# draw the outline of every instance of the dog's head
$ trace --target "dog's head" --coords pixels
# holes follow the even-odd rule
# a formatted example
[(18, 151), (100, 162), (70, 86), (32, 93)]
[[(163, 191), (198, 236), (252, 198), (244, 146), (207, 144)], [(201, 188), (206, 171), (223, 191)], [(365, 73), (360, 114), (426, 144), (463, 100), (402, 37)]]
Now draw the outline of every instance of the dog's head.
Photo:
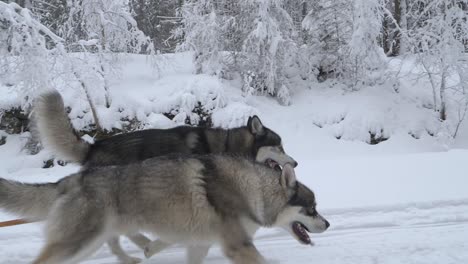
[(320, 233), (325, 231), (330, 225), (328, 221), (317, 212), (316, 207), (316, 202), (314, 193), (308, 188), (296, 180), (296, 178), (293, 167), (287, 163), (283, 168), (280, 180), (281, 187), (284, 189), (288, 197), (288, 201), (284, 209), (278, 216), (275, 225), (284, 228), (302, 244), (312, 244), (308, 233)]
[(254, 117), (249, 117), (248, 121), (247, 126), (254, 139), (255, 155), (256, 161), (261, 163), (265, 163), (271, 167), (275, 167), (278, 163), (281, 167), (288, 163), (296, 167), (298, 164), (293, 158), (286, 154), (283, 148), (282, 143), (281, 137), (276, 133), (263, 125), (258, 116), (252, 116)]

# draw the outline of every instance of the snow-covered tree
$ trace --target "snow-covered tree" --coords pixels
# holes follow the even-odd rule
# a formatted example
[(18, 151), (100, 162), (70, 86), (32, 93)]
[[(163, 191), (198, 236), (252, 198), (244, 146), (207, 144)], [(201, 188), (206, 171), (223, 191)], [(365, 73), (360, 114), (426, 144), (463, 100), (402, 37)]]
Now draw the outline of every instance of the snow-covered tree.
[[(3, 65), (8, 65), (1, 68), (16, 74), (9, 73), (10, 78), (22, 84), (19, 88), (29, 104), (32, 97), (33, 90), (52, 86), (49, 81), (58, 75), (66, 76), (70, 82), (77, 81), (83, 89), (88, 98), (98, 131), (102, 130), (99, 123), (98, 106), (102, 105), (109, 108), (111, 104), (109, 93), (111, 79), (118, 78), (120, 54), (127, 52), (137, 53), (150, 51), (154, 48), (150, 40), (138, 28), (136, 22), (130, 14), (127, 0), (112, 1), (108, 0), (55, 0), (51, 1), (32, 1), (29, 6), (37, 13), (33, 14), (13, 3), (9, 5), (2, 2), (2, 30), (0, 34), (6, 41), (3, 49), (11, 56), (2, 56), (1, 60)], [(45, 26), (36, 20), (40, 19), (56, 32), (64, 41), (53, 33)], [(52, 69), (56, 64), (51, 60), (60, 53), (59, 67)], [(72, 54), (67, 54), (67, 52), (79, 52)]]
[(67, 21), (69, 14), (68, 0), (46, 0), (48, 1), (40, 0), (32, 0), (31, 3), (31, 11), (37, 16), (41, 23), (48, 27), (51, 31), (60, 36), (63, 36), (65, 32), (62, 32), (64, 23)]
[[(150, 40), (137, 26), (136, 22), (129, 12), (129, 6), (127, 0), (69, 0), (68, 5), (69, 13), (68, 18), (61, 28), (69, 51), (76, 51), (81, 52), (70, 58), (70, 70), (83, 89), (88, 98), (98, 131), (102, 131), (96, 105), (101, 104), (108, 108), (111, 104), (109, 79), (118, 78), (119, 60), (119, 55), (126, 52), (137, 53), (152, 51), (153, 46)], [(95, 101), (94, 98), (104, 98), (103, 102)]]
[(346, 56), (343, 59), (343, 69), (341, 70), (344, 74), (345, 79), (349, 82), (348, 84), (354, 89), (358, 88), (362, 85), (372, 85), (374, 80), (371, 76), (374, 71), (382, 68), (385, 63), (384, 59), (385, 55), (382, 48), (379, 46), (378, 39), (381, 33), (382, 22), (384, 17), (384, 1), (374, 0), (376, 1), (358, 0), (354, 0), (353, 13), (352, 33), (351, 38), (344, 48)]
[(60, 48), (56, 49), (57, 45), (61, 45), (62, 39), (57, 36), (33, 17), (29, 10), (21, 7), (14, 3), (7, 4), (0, 1), (0, 81), (5, 82), (9, 86), (13, 86), (17, 87), (19, 94), (23, 100), (22, 105), (22, 110), (29, 111), (33, 99), (38, 91), (48, 87), (51, 77), (51, 57), (62, 54)]
[(200, 1), (187, 1), (181, 10), (182, 20), (182, 26), (176, 30), (176, 37), (183, 37), (184, 41), (178, 48), (178, 50), (192, 50), (194, 53), (193, 63), (194, 62), (197, 74), (201, 73), (216, 74), (220, 68), (221, 53), (223, 49), (222, 40), (223, 31), (227, 30), (222, 26), (225, 18), (216, 12), (214, 2), (210, 0), (202, 0)]
[(446, 120), (448, 103), (449, 99), (447, 94), (448, 90), (463, 95), (466, 101), (466, 90), (468, 86), (466, 75), (468, 72), (467, 44), (468, 34), (468, 11), (467, 13), (468, 0), (449, 0), (443, 1), (423, 0), (419, 0), (417, 5), (412, 7), (411, 21), (413, 25), (407, 36), (412, 52), (416, 53), (420, 63), (423, 65), (424, 72), (427, 76), (432, 87), (434, 110), (439, 112), (439, 116), (440, 120)]
[(302, 22), (302, 26), (309, 34), (307, 45), (309, 48), (305, 50), (311, 52), (307, 56), (316, 61), (313, 63), (318, 66), (318, 69), (323, 78), (332, 77), (337, 77), (341, 76), (345, 67), (343, 64), (347, 56), (345, 47), (347, 46), (351, 38), (353, 21), (352, 2), (344, 0), (331, 1), (329, 0), (318, 0), (312, 4), (309, 12)]
[(384, 55), (378, 41), (381, 31), (384, 12), (384, 1), (367, 1), (363, 0), (345, 1), (338, 1), (320, 0), (313, 5), (311, 10), (302, 23), (304, 29), (310, 33), (310, 37), (308, 43), (319, 68), (320, 74), (339, 78), (347, 83), (352, 89), (356, 89), (360, 84), (371, 84), (370, 73), (383, 65), (383, 60)]
[(149, 40), (141, 30), (139, 30), (136, 22), (129, 11), (129, 7), (126, 0), (70, 0), (68, 6), (70, 13), (67, 20), (63, 26), (63, 31), (67, 33), (64, 37), (68, 43), (76, 44), (81, 40), (89, 40), (94, 39), (98, 40), (99, 50), (107, 52), (125, 52), (138, 53), (149, 47)]
[(179, 39), (172, 37), (173, 30), (176, 29), (180, 22), (180, 18), (177, 13), (177, 10), (182, 6), (183, 0), (172, 1), (160, 0), (130, 0), (131, 13), (137, 22), (139, 28), (148, 36), (152, 39), (155, 49), (162, 52), (173, 52)]
[(182, 9), (182, 26), (177, 32), (179, 36), (183, 36), (184, 40), (180, 48), (194, 51), (194, 60), (198, 73), (202, 72), (213, 74), (218, 74), (222, 77), (227, 75), (231, 72), (236, 72), (242, 75), (244, 82), (243, 90), (266, 94), (278, 97), (283, 104), (289, 103), (289, 85), (286, 72), (296, 58), (296, 46), (292, 38), (296, 32), (292, 19), (284, 9), (282, 0), (269, 1), (263, 0), (244, 0), (235, 2), (224, 0), (203, 0), (201, 1), (187, 1)]
[(253, 10), (250, 20), (252, 27), (248, 29), (247, 34), (242, 47), (242, 55), (245, 56), (242, 67), (245, 72), (251, 72), (255, 74), (254, 81), (243, 85), (254, 88), (257, 92), (269, 94), (277, 97), (282, 104), (289, 104), (289, 86), (286, 73), (297, 53), (295, 44), (293, 40), (293, 34), (296, 33), (293, 21), (289, 15), (282, 7), (283, 1), (278, 0), (272, 1), (260, 0), (258, 1), (240, 1), (245, 9), (242, 10)]

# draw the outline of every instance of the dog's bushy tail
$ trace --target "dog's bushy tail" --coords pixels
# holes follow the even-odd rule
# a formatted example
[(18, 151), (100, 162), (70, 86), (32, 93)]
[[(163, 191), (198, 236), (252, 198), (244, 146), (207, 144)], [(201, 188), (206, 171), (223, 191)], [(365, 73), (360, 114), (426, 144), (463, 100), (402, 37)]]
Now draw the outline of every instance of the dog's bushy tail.
[(0, 178), (0, 207), (7, 211), (25, 218), (33, 220), (42, 220), (46, 219), (48, 213), (59, 195), (56, 183), (34, 184), (29, 184), (12, 181)]
[(34, 114), (35, 128), (39, 134), (41, 142), (45, 148), (52, 151), (54, 155), (67, 161), (82, 163), (89, 149), (90, 144), (79, 138), (75, 132), (67, 115), (63, 100), (59, 92), (55, 90), (51, 90), (38, 97), (35, 103), (34, 110)]

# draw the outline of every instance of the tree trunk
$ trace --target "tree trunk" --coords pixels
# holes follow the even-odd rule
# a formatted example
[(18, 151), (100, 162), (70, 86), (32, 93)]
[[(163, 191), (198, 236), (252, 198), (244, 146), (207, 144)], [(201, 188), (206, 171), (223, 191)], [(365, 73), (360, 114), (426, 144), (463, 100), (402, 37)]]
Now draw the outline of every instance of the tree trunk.
[[(393, 56), (397, 56), (399, 55), (400, 47), (400, 42), (401, 34), (400, 30), (396, 29), (394, 33), (393, 40), (392, 51), (391, 55)], [(394, 0), (394, 17), (396, 21), (398, 26), (402, 25), (401, 24), (401, 0)]]
[(384, 53), (388, 55), (389, 51), (390, 53), (389, 38), (389, 30), (388, 15), (385, 14), (382, 23), (382, 47), (384, 51)]
[(303, 21), (306, 16), (307, 16), (308, 12), (308, 6), (306, 1), (305, 0), (302, 4), (302, 19)]
[(400, 2), (400, 22), (399, 24), (401, 31), (399, 35), (399, 50), (398, 52), (400, 55), (405, 53), (408, 49), (406, 41), (407, 41), (403, 36), (404, 33), (405, 35), (408, 28), (407, 15), (407, 0), (399, 0)]
[(303, 43), (306, 44), (308, 40), (307, 37), (308, 37), (308, 33), (307, 35), (303, 29), (302, 31), (302, 22), (307, 15), (308, 13), (308, 6), (306, 1), (305, 0), (302, 4), (301, 17), (301, 23), (299, 25), (299, 29), (298, 29), (301, 34)]
[(84, 91), (90, 105), (91, 112), (93, 116), (95, 123), (97, 133), (102, 133), (104, 132), (98, 118), (97, 111), (93, 101), (89, 93), (88, 88), (85, 83), (82, 79), (79, 73), (75, 71), (73, 71), (74, 74), (77, 79), (80, 83)]
[(443, 70), (441, 78), (440, 93), (440, 120), (445, 121), (447, 117), (446, 108), (446, 97), (445, 93), (446, 87), (446, 74), (448, 69), (445, 67)]

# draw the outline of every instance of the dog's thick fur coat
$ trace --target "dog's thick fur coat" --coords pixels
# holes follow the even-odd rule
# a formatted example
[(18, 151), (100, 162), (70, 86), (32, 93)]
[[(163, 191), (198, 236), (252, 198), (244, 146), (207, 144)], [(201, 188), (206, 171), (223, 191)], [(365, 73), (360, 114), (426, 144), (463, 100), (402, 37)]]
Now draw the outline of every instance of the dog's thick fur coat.
[(281, 172), (245, 158), (226, 155), (188, 156), (171, 155), (167, 157), (154, 158), (138, 163), (119, 166), (89, 168), (54, 183), (42, 184), (26, 184), (0, 179), (0, 207), (25, 217), (43, 217), (47, 219), (46, 232), (47, 238), (46, 245), (34, 264), (76, 263), (93, 252), (109, 239), (117, 235), (146, 231), (156, 234), (165, 242), (187, 244), (190, 262), (198, 257), (201, 263), (211, 243), (220, 243), (224, 253), (233, 263), (240, 264), (264, 263), (264, 259), (258, 252), (252, 242), (251, 234), (260, 226), (270, 227), (279, 226), (288, 230), (303, 244), (311, 241), (303, 237), (304, 229), (313, 232), (324, 232), (330, 224), (315, 210), (316, 203), (314, 193), (296, 180), (293, 169), (288, 163)]

